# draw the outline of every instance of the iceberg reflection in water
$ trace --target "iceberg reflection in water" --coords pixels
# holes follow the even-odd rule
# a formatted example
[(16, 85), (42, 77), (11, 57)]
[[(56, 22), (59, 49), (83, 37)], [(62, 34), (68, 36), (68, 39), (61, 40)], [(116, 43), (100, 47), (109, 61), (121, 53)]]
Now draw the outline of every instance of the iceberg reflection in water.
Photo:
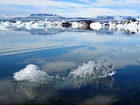
[[(52, 82), (41, 83), (39, 82), (22, 81), (14, 81), (14, 88), (15, 92), (19, 93), (23, 95), (28, 99), (36, 99), (36, 96), (42, 103), (43, 99), (41, 98), (45, 97), (47, 101), (49, 99), (53, 100), (52, 97), (57, 97), (57, 94), (59, 97), (59, 91), (64, 90), (64, 91), (67, 90), (72, 89), (76, 90), (79, 89), (79, 92), (82, 85), (85, 89), (87, 87), (85, 86), (92, 85), (93, 90), (98, 90), (103, 88), (104, 89), (105, 87), (109, 89), (112, 88), (114, 83), (115, 83), (115, 79), (112, 77), (105, 77), (107, 78), (92, 79), (94, 78), (84, 79), (78, 79), (70, 78), (66, 80), (58, 79), (56, 81), (56, 79)], [(34, 104), (34, 100), (32, 100), (33, 102)], [(74, 98), (73, 96), (72, 98)]]

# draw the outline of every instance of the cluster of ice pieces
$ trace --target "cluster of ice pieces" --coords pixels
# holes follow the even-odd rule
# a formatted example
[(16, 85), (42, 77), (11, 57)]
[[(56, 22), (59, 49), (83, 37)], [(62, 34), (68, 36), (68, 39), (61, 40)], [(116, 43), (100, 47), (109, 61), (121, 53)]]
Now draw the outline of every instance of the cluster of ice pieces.
[[(97, 62), (99, 63), (95, 63), (94, 61), (89, 61), (87, 64), (83, 63), (83, 65), (78, 67), (78, 68), (72, 71), (67, 75), (69, 76), (64, 79), (67, 80), (70, 78), (76, 79), (76, 78), (80, 79), (79, 78), (83, 79), (92, 78), (105, 77), (114, 75), (117, 72), (114, 69), (114, 65), (110, 64), (112, 65), (106, 66), (106, 61), (104, 61), (104, 65), (100, 66), (100, 61)], [(14, 76), (12, 76), (16, 79), (14, 80), (20, 81), (27, 80), (33, 82), (39, 82), (48, 81), (50, 79), (58, 79), (57, 76), (49, 76), (46, 72), (39, 70), (39, 67), (35, 65), (31, 64), (30, 64), (26, 66), (27, 67), (23, 69), (18, 72), (14, 73)], [(64, 80), (63, 78), (65, 77), (60, 77), (58, 78)]]
[(49, 76), (46, 72), (39, 70), (39, 67), (33, 64), (30, 64), (26, 66), (27, 67), (23, 69), (18, 72), (14, 73), (14, 76), (13, 77), (18, 81), (28, 80), (32, 82), (40, 82), (45, 81), (48, 76)]
[(108, 66), (106, 66), (106, 62), (104, 60), (104, 65), (102, 66), (100, 66), (100, 62), (97, 63), (97, 64), (93, 61), (89, 61), (87, 64), (83, 63), (83, 65), (78, 67), (78, 68), (74, 70), (69, 73), (69, 76), (71, 76), (75, 78), (84, 78), (93, 77), (91, 78), (104, 77), (111, 76), (117, 72), (114, 70), (114, 65), (112, 64)]

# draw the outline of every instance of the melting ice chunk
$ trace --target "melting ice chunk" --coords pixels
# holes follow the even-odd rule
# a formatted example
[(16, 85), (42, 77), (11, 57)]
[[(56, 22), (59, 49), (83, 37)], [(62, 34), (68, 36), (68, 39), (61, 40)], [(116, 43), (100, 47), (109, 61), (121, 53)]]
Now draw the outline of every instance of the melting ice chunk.
[[(114, 65), (112, 64), (108, 66), (106, 64), (106, 59), (101, 66), (101, 64), (100, 60), (99, 62), (98, 60), (98, 63), (96, 63), (93, 61), (89, 61), (87, 64), (83, 63), (83, 65), (78, 67), (77, 69), (71, 71), (68, 75), (67, 79), (65, 80), (68, 80), (70, 78), (76, 79), (75, 80), (80, 78), (81, 79), (98, 78), (110, 76), (114, 75), (117, 72), (114, 69)], [(14, 76), (12, 76), (16, 79), (14, 80), (20, 81), (27, 80), (33, 82), (41, 82), (51, 80), (53, 81), (55, 79), (60, 79), (64, 80), (66, 79), (62, 79), (64, 78), (57, 76), (59, 75), (54, 76), (50, 76), (45, 72), (40, 70), (39, 67), (33, 64), (30, 64), (28, 65), (23, 69), (18, 72), (14, 73)]]
[(78, 65), (80, 66), (77, 68), (77, 69), (70, 72), (69, 76), (72, 76), (76, 78), (77, 77), (81, 77), (85, 78), (90, 75), (93, 74), (93, 70), (95, 66), (95, 65), (94, 61), (89, 61), (87, 64), (83, 63), (83, 66)]
[(49, 76), (48, 75), (46, 72), (39, 70), (39, 67), (33, 64), (30, 64), (26, 66), (27, 67), (23, 69), (18, 72), (14, 73), (14, 76), (13, 77), (18, 81), (28, 80), (32, 82), (41, 82), (45, 80), (47, 80), (45, 79)]
[(78, 78), (76, 77), (83, 78), (89, 78), (93, 77), (91, 78), (104, 77), (111, 76), (115, 74), (116, 72), (114, 69), (114, 65), (110, 64), (112, 65), (106, 66), (105, 62), (106, 64), (106, 61), (104, 61), (104, 65), (102, 66), (100, 66), (100, 62), (97, 63), (97, 64), (93, 61), (89, 61), (86, 65), (85, 63), (81, 66), (80, 66), (76, 69), (70, 72), (69, 75), (71, 77)]

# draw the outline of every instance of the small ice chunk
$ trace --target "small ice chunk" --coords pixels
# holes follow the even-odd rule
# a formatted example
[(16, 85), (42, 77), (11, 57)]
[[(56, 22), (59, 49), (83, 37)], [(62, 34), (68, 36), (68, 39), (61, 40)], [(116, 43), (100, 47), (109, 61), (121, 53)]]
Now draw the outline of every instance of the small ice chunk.
[(77, 69), (70, 72), (69, 76), (73, 76), (74, 78), (79, 77), (85, 78), (90, 75), (94, 73), (94, 70), (93, 72), (95, 65), (94, 61), (89, 61), (87, 64), (83, 63), (83, 65), (78, 67)]
[(78, 68), (70, 72), (69, 75), (71, 77), (78, 78), (76, 77), (83, 78), (87, 78), (91, 77), (96, 78), (101, 77), (105, 77), (114, 75), (116, 72), (114, 69), (114, 65), (112, 64), (108, 66), (106, 64), (106, 60), (104, 60), (103, 65), (104, 66), (101, 66), (101, 62), (99, 60), (97, 64), (93, 61), (89, 61), (87, 64), (83, 63), (83, 65), (78, 67)]
[(30, 64), (26, 66), (26, 67), (19, 71), (14, 73), (14, 74), (13, 78), (18, 81), (28, 80), (32, 82), (39, 82), (40, 81), (41, 82), (45, 80), (46, 80), (46, 79), (49, 75), (45, 72), (41, 70), (39, 70), (39, 67), (33, 64)]

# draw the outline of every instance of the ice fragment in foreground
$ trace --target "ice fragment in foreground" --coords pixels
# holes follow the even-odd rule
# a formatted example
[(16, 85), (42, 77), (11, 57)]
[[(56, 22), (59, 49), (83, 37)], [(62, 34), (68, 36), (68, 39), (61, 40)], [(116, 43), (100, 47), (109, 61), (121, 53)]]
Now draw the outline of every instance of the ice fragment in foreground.
[(104, 77), (111, 76), (117, 72), (114, 70), (114, 65), (112, 64), (108, 66), (105, 65), (106, 61), (105, 61), (103, 66), (100, 66), (100, 62), (97, 63), (97, 64), (93, 61), (89, 61), (87, 64), (83, 63), (83, 65), (78, 67), (78, 68), (74, 70), (69, 73), (69, 76), (76, 78), (78, 77), (79, 78), (87, 78), (91, 77), (89, 78), (93, 77), (91, 78)]
[(48, 76), (48, 74), (46, 72), (39, 70), (39, 67), (33, 64), (30, 64), (26, 66), (27, 67), (23, 69), (18, 72), (14, 73), (14, 76), (13, 76), (17, 81), (28, 80), (32, 82), (39, 82), (40, 81), (41, 82), (45, 80)]
[[(106, 60), (103, 62), (99, 61), (96, 63), (93, 61), (89, 61), (87, 64), (83, 63), (83, 65), (78, 67), (77, 69), (71, 71), (66, 78), (67, 81), (67, 79), (71, 78), (76, 79), (76, 78), (83, 79), (94, 78), (98, 78), (110, 76), (114, 75), (117, 72), (114, 69), (114, 65), (112, 64), (108, 66), (106, 64)], [(54, 76), (51, 76), (46, 73), (46, 72), (39, 70), (39, 67), (33, 64), (30, 64), (26, 66), (27, 67), (23, 69), (18, 72), (14, 73), (14, 76), (12, 76), (16, 79), (14, 80), (20, 81), (27, 80), (33, 82), (41, 82), (51, 80), (53, 81), (55, 79), (59, 79), (66, 80), (63, 77), (59, 77), (58, 75)]]

